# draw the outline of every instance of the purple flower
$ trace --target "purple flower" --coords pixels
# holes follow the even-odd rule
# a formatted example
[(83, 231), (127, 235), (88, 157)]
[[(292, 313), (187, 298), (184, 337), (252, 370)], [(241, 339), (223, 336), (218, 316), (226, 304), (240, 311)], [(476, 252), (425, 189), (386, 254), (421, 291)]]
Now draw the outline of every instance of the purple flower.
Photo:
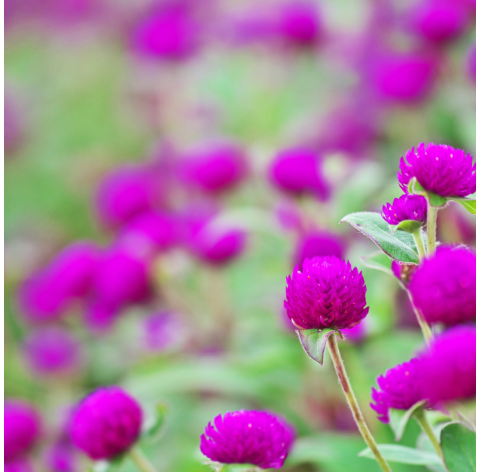
[(143, 336), (142, 346), (148, 351), (157, 352), (166, 350), (178, 344), (183, 339), (185, 332), (184, 327), (178, 316), (171, 312), (161, 312), (152, 314), (142, 320)]
[(314, 230), (304, 233), (298, 241), (294, 259), (298, 266), (302, 266), (305, 259), (317, 256), (335, 256), (342, 259), (344, 256), (346, 245), (343, 239), (338, 235), (325, 231)]
[(120, 388), (115, 386), (98, 389), (83, 399), (78, 406), (73, 416), (70, 429), (71, 439), (76, 446), (94, 460), (109, 459), (114, 457), (130, 448), (139, 437), (142, 420), (142, 411), (138, 402)]
[(290, 319), (298, 329), (322, 329), (326, 328), (339, 329), (351, 329), (363, 320), (370, 309), (366, 305), (366, 288), (362, 272), (358, 272), (357, 268), (351, 269), (350, 263), (333, 256), (324, 256), (304, 260), (301, 273), (296, 264), (292, 276), (287, 277), (286, 298), (284, 305)]
[(316, 152), (306, 148), (301, 148), (289, 148), (278, 153), (270, 166), (269, 175), (272, 184), (282, 190), (295, 195), (300, 195), (306, 193), (315, 194), (321, 201), (329, 197), (329, 187), (321, 173), (321, 162)]
[(427, 145), (421, 143), (418, 147), (407, 151), (405, 158), (401, 157), (398, 178), (400, 187), (407, 193), (409, 182), (415, 177), (419, 183), (425, 190), (444, 197), (466, 197), (476, 191), (476, 164), (472, 164), (472, 158), (468, 152), (442, 144), (438, 145), (431, 143)]
[(466, 65), (469, 78), (471, 79), (474, 84), (476, 84), (476, 44), (474, 43), (471, 47), (468, 52)]
[(424, 226), (427, 220), (427, 204), (425, 196), (417, 195), (407, 194), (393, 200), (392, 204), (387, 203), (384, 207), (383, 205), (382, 216), (385, 221), (391, 225), (397, 225), (403, 221), (408, 220), (412, 220), (420, 222)]
[(20, 458), (28, 452), (39, 438), (41, 429), (41, 420), (39, 415), (35, 409), (28, 403), (20, 400), (11, 399), (5, 401), (4, 406), (4, 461), (7, 463)]
[(30, 461), (25, 458), (20, 458), (22, 459), (17, 459), (10, 462), (5, 462), (4, 465), (4, 472), (34, 472), (34, 470), (30, 462)]
[(101, 335), (107, 333), (112, 328), (120, 313), (120, 307), (112, 305), (101, 300), (94, 300), (86, 305), (84, 315), (84, 319), (86, 326), (91, 333), (95, 335)]
[(49, 447), (45, 452), (44, 460), (47, 470), (54, 472), (74, 472), (78, 470), (76, 457), (74, 448), (69, 440), (62, 439), (62, 440), (56, 442)]
[(366, 317), (361, 322), (352, 328), (348, 329), (342, 329), (341, 331), (345, 339), (355, 344), (360, 343), (366, 338), (366, 322), (365, 324)]
[(401, 264), (398, 260), (393, 260), (391, 266), (394, 276), (400, 280), (405, 283), (409, 283), (411, 279), (412, 275), (418, 266), (414, 264)]
[(446, 402), (467, 399), (474, 397), (476, 393), (476, 327), (460, 326), (449, 330), (436, 337), (432, 346), (419, 355), (420, 363), (419, 372), (421, 380), (421, 388), (422, 396), (428, 399), (434, 405), (439, 402)]
[(409, 284), (409, 289), (411, 293), (414, 305), (421, 311), (428, 323), (442, 323), (446, 325), (452, 325), (474, 320), (476, 315), (476, 255), (467, 248), (439, 247), (434, 255), (424, 260), (413, 275)]
[(63, 374), (75, 372), (80, 367), (82, 362), (81, 355), (81, 346), (79, 341), (71, 332), (59, 327), (47, 327), (33, 332), (28, 337), (23, 347), (25, 357), (28, 364), (32, 371), (40, 375), (45, 374)]
[(214, 425), (209, 423), (201, 437), (200, 449), (203, 454), (214, 461), (227, 464), (252, 464), (264, 469), (272, 468), (279, 469), (283, 466), (285, 460), (295, 439), (295, 432), (294, 428), (277, 416), (266, 412), (241, 410), (234, 412), (227, 412), (224, 416), (218, 415), (214, 420)]
[(372, 395), (373, 403), (370, 404), (371, 408), (378, 414), (378, 419), (384, 423), (389, 423), (389, 409), (397, 409), (406, 410), (424, 398), (421, 393), (420, 361), (417, 359), (413, 359), (408, 362), (399, 365), (386, 371), (385, 375), (377, 377), (377, 382), (380, 390), (372, 389)]

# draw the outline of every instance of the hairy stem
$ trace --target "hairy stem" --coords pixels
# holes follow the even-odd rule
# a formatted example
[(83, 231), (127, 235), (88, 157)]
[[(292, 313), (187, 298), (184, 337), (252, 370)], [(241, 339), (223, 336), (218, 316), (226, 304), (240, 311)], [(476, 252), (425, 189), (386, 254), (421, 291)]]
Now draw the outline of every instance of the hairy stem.
[(431, 330), (428, 324), (423, 315), (417, 308), (414, 304), (411, 293), (410, 293), (409, 289), (406, 289), (410, 302), (419, 324), (425, 341), (428, 346), (432, 341), (433, 335)]
[(390, 467), (382, 455), (367, 425), (351, 386), (340, 354), (335, 335), (331, 335), (328, 339), (327, 344), (342, 388), (349, 406), (353, 415), (355, 421), (364, 440), (373, 453), (382, 470), (385, 472), (392, 472)]
[(421, 260), (425, 258), (426, 254), (424, 244), (422, 237), (422, 231), (420, 227), (419, 229), (418, 229), (412, 233), (416, 246), (418, 253), (420, 262)]
[(134, 446), (129, 450), (128, 454), (130, 458), (141, 472), (158, 472), (155, 468), (146, 457), (143, 453), (138, 447)]
[(413, 415), (416, 419), (421, 428), (427, 435), (434, 447), (441, 460), (444, 460), (442, 450), (439, 442), (433, 430), (431, 425), (428, 421), (425, 414), (425, 410), (423, 408), (419, 408)]
[(434, 254), (436, 245), (436, 224), (438, 208), (433, 206), (428, 203), (427, 210), (427, 254), (429, 255)]

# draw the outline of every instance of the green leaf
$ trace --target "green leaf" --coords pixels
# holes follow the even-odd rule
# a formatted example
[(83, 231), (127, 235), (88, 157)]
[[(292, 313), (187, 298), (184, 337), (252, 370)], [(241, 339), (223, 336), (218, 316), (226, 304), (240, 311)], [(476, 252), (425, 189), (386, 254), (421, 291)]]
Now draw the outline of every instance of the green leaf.
[(295, 331), (297, 333), (302, 346), (309, 357), (310, 357), (321, 365), (323, 365), (324, 354), (328, 338), (333, 334), (337, 335), (343, 340), (342, 334), (337, 330), (329, 329), (320, 330), (316, 329), (305, 330), (299, 329)]
[(411, 193), (425, 196), (431, 206), (440, 207), (444, 206), (448, 202), (447, 198), (425, 190), (419, 183), (416, 178), (412, 178), (408, 186), (408, 191)]
[(407, 263), (419, 264), (419, 259), (414, 239), (411, 235), (403, 231), (397, 231), (391, 232), (391, 227), (382, 217), (380, 213), (370, 212), (351, 213), (345, 217), (340, 221), (349, 223), (363, 234), (368, 237), (388, 256), (392, 259)]
[[(442, 464), (440, 458), (434, 453), (400, 445), (390, 444), (379, 444), (378, 447), (381, 453), (387, 461), (416, 465), (421, 465)], [(368, 448), (359, 453), (360, 457), (375, 459), (375, 458), (371, 450)]]
[(449, 472), (475, 472), (476, 468), (476, 434), (472, 431), (459, 423), (450, 423), (441, 432), (441, 447), (443, 451), (445, 462)]
[(392, 260), (381, 251), (377, 251), (365, 256), (361, 256), (360, 258), (362, 262), (366, 267), (380, 271), (388, 274), (394, 276), (391, 266), (392, 266)]
[(403, 220), (405, 221), (401, 221), (398, 225), (394, 227), (394, 232), (395, 230), (404, 231), (411, 234), (420, 229), (422, 225), (419, 221), (411, 220)]
[(159, 440), (162, 434), (169, 408), (168, 404), (163, 402), (159, 402), (155, 407), (155, 417), (151, 425), (146, 428), (142, 435), (143, 438), (147, 439), (151, 442), (155, 442)]
[(454, 201), (459, 203), (464, 206), (465, 209), (471, 214), (476, 214), (476, 200), (472, 199), (460, 198), (449, 198), (450, 201)]
[(413, 414), (420, 408), (423, 408), (425, 403), (425, 399), (413, 405), (410, 409), (406, 410), (402, 410), (390, 409), (389, 414), (390, 421), (389, 423), (392, 430), (395, 436), (395, 440), (399, 441), (402, 437), (408, 421)]

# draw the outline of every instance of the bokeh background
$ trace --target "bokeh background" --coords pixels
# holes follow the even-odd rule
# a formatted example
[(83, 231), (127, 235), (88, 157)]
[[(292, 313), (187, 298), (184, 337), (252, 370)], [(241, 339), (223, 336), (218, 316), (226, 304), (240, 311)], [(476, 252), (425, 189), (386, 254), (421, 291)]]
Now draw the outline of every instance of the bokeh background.
[[(368, 421), (380, 443), (394, 441), (389, 427), (377, 421), (368, 403), (376, 377), (395, 364), (408, 360), (424, 343), (408, 301), (394, 277), (363, 267), (361, 258), (377, 248), (340, 219), (349, 212), (381, 210), (382, 205), (400, 195), (396, 175), (400, 156), (421, 142), (445, 143), (475, 154), (475, 1), (466, 0), (207, 1), (181, 0), (5, 0), (5, 397), (26, 399), (38, 407), (44, 421), (43, 438), (32, 455), (35, 470), (62, 472), (87, 470), (89, 463), (72, 449), (66, 433), (69, 410), (84, 395), (100, 385), (119, 384), (143, 403), (147, 420), (160, 400), (168, 405), (169, 412), (161, 440), (142, 447), (160, 471), (207, 471), (197, 445), (206, 423), (218, 414), (239, 409), (267, 409), (285, 416), (298, 430), (298, 440), (284, 471), (371, 472), (375, 462), (356, 456), (364, 447), (345, 403), (329, 358), (322, 368), (305, 355), (283, 310), (285, 278), (304, 254), (340, 254), (364, 271), (370, 312), (359, 331), (340, 346), (351, 380)], [(294, 193), (271, 177), (276, 156), (285, 150), (315, 157), (319, 188)], [(453, 204), (439, 215), (439, 239), (475, 245), (475, 219)], [(401, 443), (415, 446), (420, 431), (412, 420)], [(65, 293), (63, 287), (81, 274), (86, 285), (77, 293)], [(424, 467), (393, 464), (393, 471), (423, 471)], [(231, 158), (239, 168), (222, 167)], [(127, 460), (121, 470), (134, 470)]]

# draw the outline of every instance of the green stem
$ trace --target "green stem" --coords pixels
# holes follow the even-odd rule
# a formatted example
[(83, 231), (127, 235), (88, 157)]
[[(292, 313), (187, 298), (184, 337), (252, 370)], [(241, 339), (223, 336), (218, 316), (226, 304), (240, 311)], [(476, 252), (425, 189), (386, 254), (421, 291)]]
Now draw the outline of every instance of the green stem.
[(158, 472), (155, 468), (146, 457), (143, 453), (138, 447), (134, 446), (129, 450), (128, 454), (137, 467), (141, 472)]
[(436, 242), (436, 224), (438, 208), (433, 206), (428, 203), (427, 208), (427, 254), (430, 255), (435, 252)]
[(406, 289), (410, 302), (419, 324), (425, 341), (427, 345), (431, 344), (433, 336), (432, 332), (428, 324), (423, 315), (417, 308), (414, 304), (410, 290)]
[(423, 408), (419, 408), (413, 415), (416, 419), (421, 428), (427, 435), (434, 447), (441, 460), (444, 460), (442, 450), (439, 442), (433, 430), (431, 425), (428, 421), (425, 414), (425, 410)]
[(416, 246), (418, 253), (420, 262), (421, 260), (425, 258), (426, 254), (423, 240), (422, 239), (422, 232), (420, 227), (419, 229), (418, 229), (412, 233)]
[(367, 425), (351, 386), (337, 345), (336, 335), (331, 335), (328, 339), (327, 343), (336, 372), (347, 401), (359, 430), (363, 438), (373, 453), (382, 470), (385, 472), (392, 472), (389, 465), (382, 455)]

